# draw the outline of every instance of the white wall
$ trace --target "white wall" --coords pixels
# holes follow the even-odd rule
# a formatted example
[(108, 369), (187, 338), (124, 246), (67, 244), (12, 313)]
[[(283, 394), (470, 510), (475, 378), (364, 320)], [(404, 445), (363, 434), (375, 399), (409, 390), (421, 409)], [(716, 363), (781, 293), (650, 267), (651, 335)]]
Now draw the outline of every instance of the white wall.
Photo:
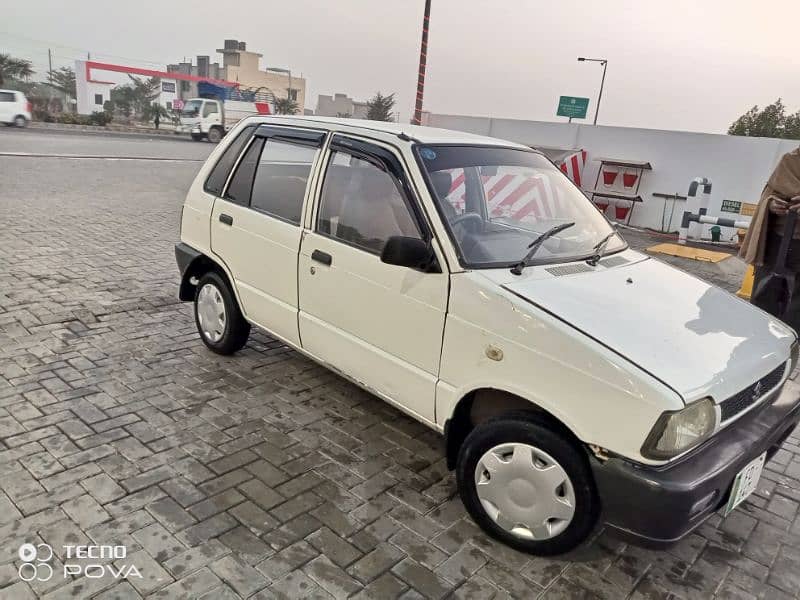
[[(110, 99), (110, 90), (113, 84), (88, 82), (85, 77), (85, 61), (76, 61), (76, 90), (77, 94), (76, 101), (77, 113), (84, 115), (89, 115), (95, 112), (102, 112), (103, 108), (102, 104)], [(98, 105), (95, 102), (95, 94), (102, 94), (102, 103)]]
[[(598, 157), (646, 161), (652, 164), (653, 170), (645, 173), (639, 191), (643, 201), (634, 208), (631, 224), (661, 230), (664, 199), (652, 197), (653, 193), (686, 195), (691, 179), (700, 176), (708, 177), (713, 183), (709, 216), (735, 216), (719, 211), (723, 199), (757, 203), (765, 183), (781, 156), (797, 147), (797, 141), (643, 129), (460, 116), (430, 114), (426, 125), (464, 131), (506, 139), (532, 146), (585, 149), (589, 153), (582, 183), (585, 191), (594, 187), (599, 167)], [(670, 230), (677, 231), (685, 203), (679, 201), (676, 205)], [(733, 229), (723, 228), (723, 240), (735, 234)], [(670, 199), (667, 210), (667, 223), (672, 203)], [(704, 226), (704, 235), (708, 236), (709, 226)]]
[[(175, 99), (179, 96), (180, 84), (177, 80), (161, 79), (160, 92), (157, 101), (162, 107), (168, 108), (168, 102), (170, 108)], [(175, 91), (164, 91), (164, 84), (168, 85), (165, 87), (170, 87)]]

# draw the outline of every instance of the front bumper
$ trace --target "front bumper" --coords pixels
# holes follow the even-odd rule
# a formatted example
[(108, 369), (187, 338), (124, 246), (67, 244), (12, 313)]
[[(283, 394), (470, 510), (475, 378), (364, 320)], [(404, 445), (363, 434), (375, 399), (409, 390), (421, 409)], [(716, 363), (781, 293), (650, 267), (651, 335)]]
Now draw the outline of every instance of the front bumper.
[(702, 445), (674, 463), (661, 467), (653, 467), (633, 463), (620, 458), (611, 458), (604, 462), (591, 461), (595, 479), (603, 507), (603, 518), (612, 533), (636, 544), (658, 548), (675, 543), (698, 527), (717, 510), (726, 504), (734, 478), (746, 464), (766, 451), (768, 461), (800, 422), (800, 385), (790, 380), (774, 396), (718, 433)]

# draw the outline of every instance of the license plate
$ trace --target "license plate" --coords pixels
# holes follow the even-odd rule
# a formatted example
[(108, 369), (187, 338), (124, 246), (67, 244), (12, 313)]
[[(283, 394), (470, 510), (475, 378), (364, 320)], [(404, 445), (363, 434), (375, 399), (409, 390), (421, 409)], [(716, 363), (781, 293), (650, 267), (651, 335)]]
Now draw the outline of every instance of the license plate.
[(731, 512), (756, 490), (766, 458), (766, 453), (764, 453), (746, 465), (737, 475), (733, 483), (729, 500), (724, 513), (726, 516)]

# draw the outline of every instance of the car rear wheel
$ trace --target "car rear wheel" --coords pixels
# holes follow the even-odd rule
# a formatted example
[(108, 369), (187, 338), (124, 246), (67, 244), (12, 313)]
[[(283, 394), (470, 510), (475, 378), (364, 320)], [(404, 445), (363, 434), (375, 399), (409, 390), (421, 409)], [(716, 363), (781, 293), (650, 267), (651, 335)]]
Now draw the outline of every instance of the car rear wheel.
[(212, 127), (208, 133), (208, 140), (213, 143), (218, 143), (222, 138), (222, 132), (221, 128), (217, 127)]
[(594, 527), (599, 513), (599, 503), (587, 459), (578, 447), (564, 435), (556, 433), (541, 423), (516, 416), (506, 416), (494, 419), (475, 428), (467, 437), (459, 452), (457, 471), (458, 486), (463, 503), (474, 520), (491, 536), (518, 550), (539, 555), (560, 554), (571, 550), (587, 539)]
[(201, 277), (196, 288), (194, 307), (196, 325), (201, 338), (207, 347), (216, 353), (224, 355), (230, 355), (243, 348), (250, 334), (250, 325), (242, 315), (232, 291), (226, 282), (218, 273), (210, 272)]
[(20, 115), (15, 117), (14, 121), (14, 125), (17, 127), (22, 128), (26, 127), (27, 123), (27, 120), (24, 116)]

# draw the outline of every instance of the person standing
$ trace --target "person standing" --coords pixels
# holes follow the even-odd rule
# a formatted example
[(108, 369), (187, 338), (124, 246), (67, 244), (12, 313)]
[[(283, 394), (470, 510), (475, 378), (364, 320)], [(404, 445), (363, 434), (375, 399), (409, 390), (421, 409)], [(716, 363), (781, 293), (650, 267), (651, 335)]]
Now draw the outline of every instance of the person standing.
[(155, 129), (157, 130), (159, 129), (160, 121), (160, 106), (157, 104), (154, 105), (155, 111), (154, 121)]
[[(758, 289), (759, 282), (773, 273), (781, 241), (784, 237), (787, 211), (791, 210), (800, 212), (800, 148), (784, 155), (770, 177), (763, 191), (758, 205), (742, 244), (739, 255), (755, 268), (753, 290)], [(796, 277), (788, 307), (784, 315), (776, 315), (800, 333), (800, 277)], [(800, 274), (800, 225), (794, 228), (786, 262), (787, 270)], [(775, 304), (768, 299), (752, 294), (752, 304), (767, 309)]]

